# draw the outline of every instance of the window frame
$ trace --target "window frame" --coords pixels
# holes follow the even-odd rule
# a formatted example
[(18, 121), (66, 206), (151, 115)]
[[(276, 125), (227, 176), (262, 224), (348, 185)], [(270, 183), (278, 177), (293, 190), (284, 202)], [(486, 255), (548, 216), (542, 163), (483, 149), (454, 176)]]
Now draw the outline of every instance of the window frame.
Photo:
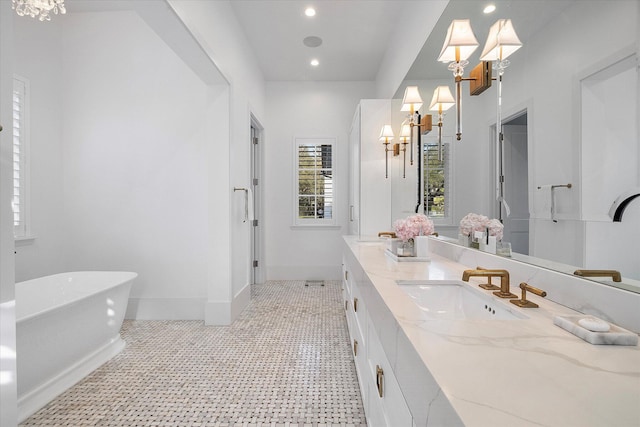
[[(337, 227), (337, 208), (336, 204), (337, 198), (337, 179), (336, 175), (337, 167), (337, 158), (336, 154), (337, 142), (337, 137), (294, 137), (293, 142), (293, 181), (292, 196), (293, 200), (292, 207), (292, 228), (309, 227), (315, 228), (318, 227)], [(332, 184), (332, 191), (331, 218), (299, 218), (299, 176), (300, 171), (299, 164), (299, 147), (302, 145), (309, 145), (310, 143), (317, 146), (324, 145), (331, 145), (331, 168)]]
[[(15, 141), (16, 136), (14, 131), (15, 123), (15, 117), (13, 117), (13, 111), (14, 107), (13, 100), (14, 95), (17, 90), (21, 91), (22, 98), (20, 132), (19, 140), (20, 158), (19, 162), (21, 171), (19, 180), (21, 224), (16, 225), (13, 210), (13, 200), (14, 194), (12, 194), (12, 216), (14, 241), (34, 239), (31, 232), (30, 201), (30, 97), (30, 83), (28, 79), (18, 75), (13, 75), (12, 100), (12, 156), (13, 157)], [(12, 165), (15, 162), (12, 157)], [(14, 170), (12, 166), (12, 175)]]
[(445, 211), (444, 216), (433, 216), (429, 214), (429, 209), (427, 193), (427, 184), (428, 180), (427, 175), (429, 172), (428, 164), (425, 160), (425, 153), (428, 145), (437, 146), (438, 142), (437, 135), (422, 136), (423, 153), (422, 158), (423, 166), (422, 170), (423, 190), (423, 213), (429, 217), (433, 221), (434, 225), (447, 226), (453, 225), (454, 209), (454, 197), (455, 190), (454, 179), (455, 175), (454, 170), (454, 163), (452, 160), (454, 156), (455, 145), (452, 136), (442, 136), (442, 140), (443, 150), (446, 150), (444, 161), (445, 197)]

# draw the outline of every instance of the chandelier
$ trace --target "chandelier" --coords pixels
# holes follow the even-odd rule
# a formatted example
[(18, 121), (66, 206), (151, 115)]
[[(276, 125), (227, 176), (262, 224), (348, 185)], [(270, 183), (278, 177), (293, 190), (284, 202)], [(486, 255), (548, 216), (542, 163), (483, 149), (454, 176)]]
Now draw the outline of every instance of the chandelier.
[(16, 10), (16, 13), (20, 16), (29, 16), (33, 18), (37, 16), (40, 21), (51, 21), (50, 13), (52, 10), (54, 14), (65, 14), (66, 10), (64, 4), (64, 0), (12, 0), (12, 8)]

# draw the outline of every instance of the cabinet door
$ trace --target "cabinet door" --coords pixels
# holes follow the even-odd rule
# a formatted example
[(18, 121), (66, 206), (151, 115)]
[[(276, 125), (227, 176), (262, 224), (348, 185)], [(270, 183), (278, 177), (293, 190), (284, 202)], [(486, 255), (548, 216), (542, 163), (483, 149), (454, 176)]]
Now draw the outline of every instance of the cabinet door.
[(390, 427), (413, 427), (413, 422), (412, 417), (403, 395), (384, 352), (383, 348), (375, 332), (373, 325), (369, 324), (367, 328), (368, 332), (367, 346), (368, 356), (368, 372), (371, 384), (374, 386), (375, 394), (372, 394), (368, 403), (371, 412), (376, 413), (381, 408), (386, 425)]

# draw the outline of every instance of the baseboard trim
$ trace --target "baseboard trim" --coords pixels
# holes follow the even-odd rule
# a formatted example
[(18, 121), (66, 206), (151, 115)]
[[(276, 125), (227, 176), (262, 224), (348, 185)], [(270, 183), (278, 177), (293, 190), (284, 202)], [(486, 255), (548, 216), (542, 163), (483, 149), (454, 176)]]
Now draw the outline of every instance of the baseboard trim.
[(203, 320), (205, 299), (201, 298), (134, 298), (129, 298), (127, 309), (125, 315), (125, 319), (146, 320)]
[(328, 265), (324, 266), (266, 266), (266, 280), (340, 280), (342, 276), (342, 269), (340, 265)]

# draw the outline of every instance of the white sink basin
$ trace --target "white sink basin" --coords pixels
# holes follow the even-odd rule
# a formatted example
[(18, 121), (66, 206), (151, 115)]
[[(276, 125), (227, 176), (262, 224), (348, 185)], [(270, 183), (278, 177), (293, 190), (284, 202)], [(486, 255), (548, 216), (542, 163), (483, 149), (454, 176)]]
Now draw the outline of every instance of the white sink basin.
[(498, 300), (488, 291), (474, 288), (462, 282), (448, 281), (397, 281), (399, 286), (412, 300), (420, 309), (425, 320), (455, 320), (476, 319), (511, 320), (526, 319), (527, 317), (518, 311), (508, 303)]

